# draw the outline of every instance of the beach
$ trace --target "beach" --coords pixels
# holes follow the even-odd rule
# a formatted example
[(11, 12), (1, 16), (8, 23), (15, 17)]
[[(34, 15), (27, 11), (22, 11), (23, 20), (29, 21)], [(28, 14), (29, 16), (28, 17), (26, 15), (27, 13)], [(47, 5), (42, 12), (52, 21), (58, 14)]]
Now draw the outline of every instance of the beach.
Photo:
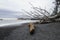
[(5, 28), (3, 27), (4, 28), (0, 28), (0, 40), (60, 40), (60, 23), (50, 23), (48, 24), (35, 24), (36, 30), (35, 28), (35, 33), (32, 35), (30, 34), (28, 24), (18, 25), (17, 27), (13, 27), (13, 25), (10, 29), (9, 26)]

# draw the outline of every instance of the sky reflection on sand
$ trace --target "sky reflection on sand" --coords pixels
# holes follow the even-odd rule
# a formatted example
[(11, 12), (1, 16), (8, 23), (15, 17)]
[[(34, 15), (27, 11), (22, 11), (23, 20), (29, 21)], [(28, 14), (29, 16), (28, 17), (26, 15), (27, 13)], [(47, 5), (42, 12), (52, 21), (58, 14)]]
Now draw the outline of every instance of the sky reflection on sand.
[(0, 21), (0, 27), (9, 26), (21, 25), (21, 24), (33, 22), (39, 22), (39, 20), (12, 20), (14, 21), (10, 20), (12, 21), (8, 20), (9, 21), (6, 20), (4, 21)]

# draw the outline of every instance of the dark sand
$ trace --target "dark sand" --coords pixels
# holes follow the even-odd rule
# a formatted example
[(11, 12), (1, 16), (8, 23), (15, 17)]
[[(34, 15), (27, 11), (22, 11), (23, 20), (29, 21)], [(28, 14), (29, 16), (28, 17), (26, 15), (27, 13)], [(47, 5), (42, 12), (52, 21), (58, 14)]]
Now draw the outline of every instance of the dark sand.
[(27, 24), (13, 28), (4, 28), (0, 29), (0, 40), (60, 40), (60, 23), (51, 23), (49, 24), (35, 24), (36, 28), (35, 33), (32, 35), (30, 35), (29, 30), (29, 28)]

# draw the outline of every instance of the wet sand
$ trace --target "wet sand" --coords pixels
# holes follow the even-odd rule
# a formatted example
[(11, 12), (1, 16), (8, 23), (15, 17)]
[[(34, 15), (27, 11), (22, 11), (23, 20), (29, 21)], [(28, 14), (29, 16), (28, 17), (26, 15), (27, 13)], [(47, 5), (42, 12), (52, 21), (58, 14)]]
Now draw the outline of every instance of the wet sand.
[(9, 28), (4, 28), (0, 29), (0, 40), (60, 40), (60, 23), (52, 23), (48, 24), (35, 24), (36, 29), (34, 34), (32, 35), (30, 35), (29, 30), (28, 24), (25, 24), (17, 27)]

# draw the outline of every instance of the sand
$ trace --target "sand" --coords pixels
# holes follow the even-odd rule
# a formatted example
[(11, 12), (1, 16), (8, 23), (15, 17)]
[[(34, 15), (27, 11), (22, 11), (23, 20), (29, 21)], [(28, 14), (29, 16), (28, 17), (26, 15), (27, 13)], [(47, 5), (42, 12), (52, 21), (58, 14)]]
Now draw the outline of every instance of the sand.
[(60, 23), (51, 23), (49, 24), (35, 24), (36, 30), (35, 28), (35, 32), (32, 36), (29, 32), (29, 29), (28, 24), (25, 24), (17, 27), (9, 28), (4, 28), (0, 29), (0, 40), (60, 40)]

